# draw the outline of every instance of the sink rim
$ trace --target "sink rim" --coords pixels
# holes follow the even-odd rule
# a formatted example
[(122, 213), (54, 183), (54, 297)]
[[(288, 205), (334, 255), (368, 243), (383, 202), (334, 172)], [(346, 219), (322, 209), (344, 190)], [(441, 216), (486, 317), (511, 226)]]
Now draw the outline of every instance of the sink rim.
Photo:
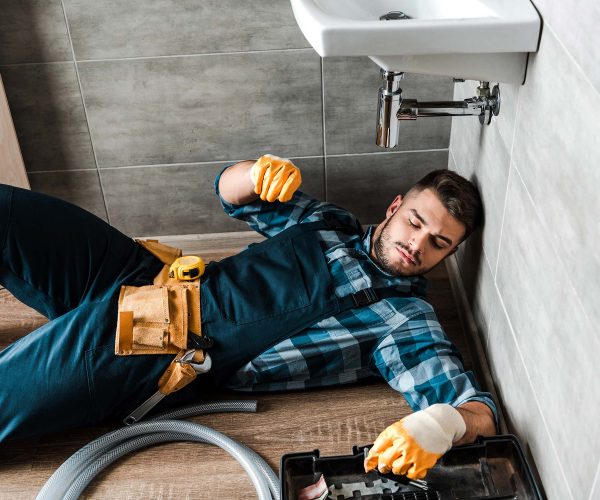
[[(514, 0), (510, 2), (499, 0), (470, 0), (487, 6), (497, 16), (461, 18), (423, 18), (393, 21), (363, 20), (334, 16), (322, 9), (323, 0), (290, 0), (298, 24), (308, 41), (321, 56), (397, 56), (439, 54), (503, 53), (510, 52), (535, 52), (538, 46), (541, 23), (539, 16), (529, 0)], [(502, 5), (505, 9), (492, 10), (492, 6)], [(521, 8), (511, 10), (511, 6), (519, 4)]]
[[(310, 9), (313, 15), (333, 24), (342, 23), (370, 24), (374, 26), (379, 26), (383, 23), (388, 24), (399, 24), (415, 22), (446, 21), (458, 20), (462, 21), (472, 19), (476, 20), (491, 19), (507, 22), (539, 20), (539, 16), (535, 8), (529, 0), (459, 0), (459, 3), (466, 3), (476, 5), (480, 9), (487, 11), (489, 15), (460, 16), (452, 17), (447, 16), (415, 17), (407, 20), (391, 21), (383, 21), (378, 19), (365, 19), (337, 16), (329, 8), (331, 4), (336, 6), (363, 3), (367, 5), (374, 4), (365, 0), (346, 0), (342, 2), (334, 0), (291, 0), (292, 5), (300, 3), (305, 5), (307, 9)], [(401, 2), (394, 2), (392, 10), (403, 11), (407, 8), (402, 5), (413, 3), (417, 3), (421, 5), (425, 3), (442, 3), (438, 0), (405, 0)], [(378, 12), (373, 15), (377, 17), (387, 12)], [(327, 9), (322, 5), (327, 3)]]

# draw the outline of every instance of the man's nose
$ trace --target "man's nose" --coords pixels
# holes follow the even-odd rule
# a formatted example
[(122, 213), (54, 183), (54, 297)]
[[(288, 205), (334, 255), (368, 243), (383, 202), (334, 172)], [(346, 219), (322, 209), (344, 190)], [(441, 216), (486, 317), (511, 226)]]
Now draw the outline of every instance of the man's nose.
[(424, 234), (418, 233), (412, 236), (409, 241), (409, 245), (412, 251), (416, 253), (422, 253), (424, 249), (425, 243), (428, 236)]

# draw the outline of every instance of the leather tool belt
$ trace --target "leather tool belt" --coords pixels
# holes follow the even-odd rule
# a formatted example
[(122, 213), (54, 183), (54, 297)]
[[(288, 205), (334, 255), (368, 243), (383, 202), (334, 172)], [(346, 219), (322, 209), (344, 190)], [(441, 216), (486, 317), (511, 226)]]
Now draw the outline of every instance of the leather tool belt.
[(188, 331), (201, 338), (200, 286), (199, 279), (182, 282), (167, 276), (170, 264), (182, 255), (181, 250), (153, 241), (136, 240), (162, 262), (164, 266), (154, 280), (152, 285), (138, 287), (132, 286), (121, 286), (118, 303), (118, 317), (115, 347), (115, 355), (176, 354), (188, 347)]
[(133, 286), (121, 286), (118, 303), (118, 316), (115, 346), (115, 354), (120, 356), (162, 354), (176, 354), (175, 358), (158, 381), (159, 391), (126, 418), (126, 423), (136, 422), (163, 397), (186, 386), (195, 379), (198, 373), (204, 373), (211, 368), (211, 359), (203, 350), (213, 344), (207, 337), (203, 337), (201, 331), (200, 278), (183, 282), (169, 277), (169, 266), (182, 255), (182, 250), (165, 245), (155, 240), (135, 240), (165, 264), (153, 281), (153, 285), (137, 287)]

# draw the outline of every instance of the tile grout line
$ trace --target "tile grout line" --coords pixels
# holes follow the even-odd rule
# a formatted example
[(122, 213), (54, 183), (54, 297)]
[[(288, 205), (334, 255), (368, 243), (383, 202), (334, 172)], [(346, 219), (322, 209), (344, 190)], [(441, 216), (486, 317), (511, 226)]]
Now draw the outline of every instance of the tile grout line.
[(70, 64), (74, 62), (73, 60), (62, 60), (58, 61), (40, 61), (36, 62), (18, 63), (12, 63), (0, 64), (0, 68), (5, 68), (20, 67), (41, 65), (51, 65)]
[[(115, 166), (99, 167), (98, 171), (111, 170), (142, 168), (171, 167), (181, 166), (204, 165), (210, 165), (222, 163), (224, 164), (244, 161), (245, 159), (222, 160), (218, 160), (199, 162), (187, 162), (169, 163), (149, 164), (129, 165)], [(339, 154), (328, 155), (328, 157), (344, 157), (363, 156), (389, 154), (395, 155), (421, 153), (436, 152), (445, 152), (449, 149), (430, 149), (428, 150), (414, 150), (404, 151), (363, 153)], [(43, 170), (28, 172), (29, 175), (65, 172), (88, 171), (96, 170), (96, 168), (84, 168), (82, 169), (61, 169)], [(324, 156), (316, 155), (307, 155), (305, 156), (292, 156), (288, 159), (315, 159), (324, 158)]]
[(508, 199), (508, 193), (510, 185), (511, 175), (513, 168), (512, 156), (509, 163), (509, 169), (506, 186), (502, 215), (498, 245), (498, 250), (497, 254), (495, 267), (492, 273), (493, 282), (496, 284), (499, 265), (502, 247), (502, 239), (504, 232), (504, 227), (506, 212), (506, 207)]
[(498, 244), (498, 248), (495, 267), (494, 271), (492, 275), (493, 283), (496, 284), (502, 246), (502, 238), (504, 231), (504, 226), (510, 181), (511, 174), (513, 167), (513, 160), (514, 147), (516, 139), (516, 134), (519, 123), (518, 119), (519, 117), (519, 106), (521, 98), (521, 84), (517, 97), (517, 101), (515, 109), (515, 120), (513, 130), (509, 160), (509, 172), (507, 180), (504, 201), (502, 217)]
[(501, 308), (509, 327), (511, 336), (514, 343), (523, 369), (527, 378), (527, 381), (548, 438), (555, 458), (563, 478), (563, 482), (566, 486), (569, 494), (573, 500), (573, 495), (565, 473), (561, 463), (560, 458), (553, 439), (549, 429), (540, 403), (538, 399), (537, 394), (532, 384), (532, 379), (526, 364), (518, 342), (516, 338), (515, 331), (506, 308), (500, 291), (496, 284), (494, 284)]
[[(482, 252), (484, 259), (485, 264), (489, 271), (492, 278), (492, 284), (495, 289), (495, 285), (492, 267), (485, 249), (482, 244)], [(486, 320), (486, 326), (487, 331), (486, 340), (486, 354), (489, 354), (490, 350), (490, 347), (489, 343), (490, 339), (489, 331), (490, 331), (492, 315), (490, 315)]]
[(595, 491), (597, 485), (600, 484), (600, 461), (599, 461), (595, 476), (592, 482), (592, 485), (590, 491), (590, 495), (588, 500), (594, 500), (594, 489)]
[(321, 80), (321, 95), (322, 117), (322, 132), (323, 154), (324, 185), (325, 202), (328, 202), (328, 176), (327, 163), (326, 140), (326, 128), (325, 111), (325, 90), (324, 67), (324, 61), (322, 57), (320, 58)]
[(123, 61), (147, 60), (152, 59), (179, 58), (194, 57), (203, 57), (233, 55), (254, 54), (277, 53), (290, 52), (311, 51), (315, 50), (311, 47), (306, 47), (302, 48), (276, 49), (253, 50), (243, 51), (219, 52), (199, 53), (181, 54), (157, 55), (147, 56), (140, 56), (122, 57), (110, 58), (84, 59), (78, 61), (84, 63), (104, 62)]
[(71, 35), (65, 6), (63, 0), (60, 0), (67, 31), (74, 66), (82, 103), (88, 134), (96, 168), (95, 168), (98, 178), (103, 204), (105, 210), (107, 221), (110, 225), (110, 221), (102, 179), (98, 165), (98, 161), (97, 156), (92, 138), (89, 119), (86, 105), (79, 72), (78, 66)]
[[(222, 52), (197, 53), (183, 54), (173, 54), (145, 56), (118, 57), (110, 58), (86, 59), (82, 59), (77, 62), (85, 63), (121, 61), (155, 59), (175, 58), (233, 55), (290, 52), (313, 50), (312, 47), (305, 47), (303, 48), (273, 49), (255, 50), (242, 51)], [(74, 62), (70, 60), (60, 60), (58, 61), (44, 61), (20, 63), (14, 63), (0, 64), (0, 67), (26, 66), (37, 65), (64, 64)], [(71, 40), (69, 31), (67, 27), (69, 40)]]
[(357, 156), (375, 155), (398, 154), (402, 154), (406, 153), (410, 154), (412, 153), (435, 152), (442, 152), (450, 150), (446, 147), (447, 148), (438, 148), (415, 150), (407, 150), (385, 151), (378, 152), (380, 151), (360, 153), (329, 154), (328, 156), (331, 157)]
[(55, 169), (51, 170), (33, 171), (27, 172), (27, 176), (42, 174), (53, 173), (76, 172), (90, 172), (98, 170), (95, 168), (84, 168), (82, 169), (61, 169), (63, 170)]

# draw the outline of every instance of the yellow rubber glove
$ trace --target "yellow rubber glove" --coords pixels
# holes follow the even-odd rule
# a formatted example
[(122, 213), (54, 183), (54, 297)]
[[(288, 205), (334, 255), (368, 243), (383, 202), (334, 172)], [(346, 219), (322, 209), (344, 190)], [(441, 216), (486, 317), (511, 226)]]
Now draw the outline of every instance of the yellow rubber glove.
[(255, 188), (255, 193), (260, 195), (261, 200), (272, 202), (277, 199), (281, 202), (286, 202), (290, 200), (295, 192), (301, 184), (302, 180), (300, 170), (289, 160), (268, 154), (260, 157), (251, 168), (250, 172), (250, 176)]
[(452, 443), (462, 437), (466, 431), (466, 425), (460, 413), (448, 404), (435, 404), (422, 411), (418, 411), (389, 426), (379, 435), (364, 462), (364, 466), (366, 473), (376, 468), (383, 473), (393, 472), (398, 475), (404, 475), (412, 479), (422, 479), (442, 455), (452, 447)]

